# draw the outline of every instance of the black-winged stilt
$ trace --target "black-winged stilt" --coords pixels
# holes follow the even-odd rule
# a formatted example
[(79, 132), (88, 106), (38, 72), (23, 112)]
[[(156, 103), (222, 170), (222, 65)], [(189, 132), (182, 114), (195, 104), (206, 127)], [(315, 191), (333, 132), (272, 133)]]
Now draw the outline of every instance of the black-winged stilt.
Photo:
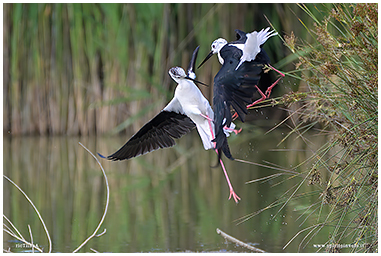
[[(175, 145), (174, 139), (177, 139), (188, 133), (196, 127), (203, 143), (205, 150), (214, 149), (215, 145), (212, 141), (214, 138), (214, 125), (213, 121), (214, 115), (213, 111), (208, 101), (203, 95), (195, 83), (201, 83), (195, 79), (194, 69), (199, 47), (197, 47), (193, 53), (189, 66), (187, 76), (183, 69), (179, 67), (174, 67), (169, 70), (169, 74), (172, 78), (178, 84), (175, 90), (174, 97), (162, 111), (146, 124), (134, 135), (118, 150), (114, 153), (106, 157), (98, 153), (103, 158), (115, 161), (120, 160), (124, 160), (151, 152), (160, 148), (167, 148)], [(230, 191), (229, 200), (232, 196), (237, 203), (240, 199), (234, 191), (223, 163), (219, 157)], [(234, 123), (229, 123), (229, 126), (222, 129), (225, 137), (229, 136), (232, 131), (236, 132)]]
[[(218, 59), (222, 66), (214, 79), (213, 98), (213, 108), (215, 115), (214, 123), (216, 128), (216, 134), (214, 142), (216, 142), (216, 148), (219, 152), (223, 151), (228, 158), (233, 159), (228, 147), (226, 138), (223, 134), (223, 127), (228, 125), (238, 116), (243, 123), (244, 121), (248, 108), (269, 97), (272, 89), (279, 81), (285, 75), (270, 65), (270, 60), (267, 53), (261, 48), (270, 36), (278, 35), (273, 31), (268, 32), (270, 28), (266, 28), (258, 32), (246, 33), (236, 29), (237, 40), (229, 43), (225, 39), (221, 38), (214, 41), (211, 46), (211, 51), (199, 66), (203, 65), (213, 54), (217, 54)], [(268, 88), (264, 94), (257, 86), (264, 68), (266, 65), (278, 72), (282, 76)], [(252, 98), (257, 90), (263, 96), (259, 100), (252, 102)], [(230, 106), (232, 106), (236, 112), (233, 117), (230, 112)]]

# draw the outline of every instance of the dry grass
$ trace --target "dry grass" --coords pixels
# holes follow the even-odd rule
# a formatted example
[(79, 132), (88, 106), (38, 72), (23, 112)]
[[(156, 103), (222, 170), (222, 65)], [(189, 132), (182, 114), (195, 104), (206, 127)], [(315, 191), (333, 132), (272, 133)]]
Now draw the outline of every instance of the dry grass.
[[(288, 191), (277, 201), (272, 203), (266, 208), (242, 218), (244, 221), (269, 208), (278, 207), (282, 208), (290, 202), (313, 195), (320, 194), (318, 200), (312, 203), (299, 217), (305, 220), (311, 218), (317, 223), (302, 229), (284, 246), (286, 247), (298, 237), (302, 237), (298, 250), (303, 250), (311, 241), (325, 230), (330, 230), (325, 244), (316, 251), (325, 250), (329, 252), (372, 252), (377, 251), (378, 195), (378, 25), (378, 4), (335, 4), (332, 9), (327, 8), (325, 18), (321, 21), (304, 5), (299, 5), (314, 22), (314, 27), (305, 26), (306, 31), (315, 39), (312, 44), (292, 34), (285, 37), (285, 45), (300, 59), (295, 65), (295, 71), (289, 74), (301, 81), (300, 91), (284, 95), (281, 99), (277, 99), (275, 103), (283, 103), (288, 107), (289, 117), (293, 125), (288, 125), (291, 131), (284, 139), (288, 139), (291, 134), (295, 134), (304, 141), (308, 148), (313, 148), (309, 141), (302, 135), (307, 132), (313, 132), (323, 137), (328, 135), (329, 141), (310, 157), (291, 170), (294, 171), (301, 167), (301, 172), (287, 179), (299, 178), (299, 184)], [(313, 186), (311, 194), (299, 194), (298, 190), (303, 186)], [(343, 245), (349, 242), (347, 249), (343, 249)]]
[[(3, 214), (3, 217), (9, 225), (4, 223), (3, 230), (12, 237), (18, 240), (22, 244), (21, 248), (26, 248), (30, 249), (33, 253), (35, 249), (40, 252), (45, 252), (37, 243), (34, 243), (32, 231), (29, 225), (28, 226), (30, 240), (26, 239), (20, 232), (18, 228)], [(96, 237), (100, 237), (106, 233), (106, 228), (99, 234), (97, 234), (104, 221), (105, 217), (106, 217), (109, 204), (109, 185), (107, 177), (102, 165), (95, 156), (86, 147), (79, 143), (97, 162), (102, 172), (105, 181), (106, 187), (106, 199), (104, 212), (102, 217), (93, 233), (80, 245), (72, 252), (77, 252), (92, 239)], [(7, 176), (3, 175), (3, 177), (19, 190), (27, 200), (32, 207), (35, 211), (43, 227), (48, 240), (49, 247), (48, 252), (49, 253), (53, 251), (52, 243), (48, 229), (42, 217), (37, 208), (33, 202), (21, 188), (10, 179)], [(2, 250), (5, 252), (13, 252), (10, 248)], [(95, 251), (91, 247), (90, 250)]]

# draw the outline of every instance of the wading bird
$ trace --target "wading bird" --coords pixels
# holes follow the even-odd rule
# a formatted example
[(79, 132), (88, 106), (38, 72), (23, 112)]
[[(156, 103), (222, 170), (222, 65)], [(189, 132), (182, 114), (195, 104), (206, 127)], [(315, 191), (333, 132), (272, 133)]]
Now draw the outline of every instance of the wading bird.
[[(243, 123), (247, 114), (247, 109), (256, 104), (269, 97), (272, 89), (284, 75), (284, 74), (274, 68), (269, 64), (270, 60), (267, 54), (262, 48), (263, 44), (272, 36), (278, 35), (273, 31), (268, 32), (270, 28), (266, 28), (258, 32), (246, 33), (236, 29), (237, 40), (229, 43), (225, 39), (219, 38), (212, 43), (210, 52), (199, 67), (203, 65), (213, 54), (217, 54), (218, 59), (222, 66), (214, 79), (213, 98), (213, 108), (215, 115), (214, 123), (215, 127), (215, 144), (220, 156), (222, 150), (226, 157), (233, 160), (227, 144), (226, 136), (223, 135), (223, 127), (228, 126), (238, 116)], [(278, 72), (281, 76), (278, 80), (268, 87), (264, 94), (258, 87), (258, 83), (266, 66), (267, 66)], [(252, 99), (256, 90), (261, 94), (261, 98), (253, 102)], [(230, 105), (237, 112), (232, 116), (230, 112)]]
[[(195, 83), (202, 83), (196, 80), (194, 69), (199, 47), (197, 47), (193, 53), (189, 66), (187, 76), (183, 69), (179, 67), (174, 67), (169, 70), (169, 74), (174, 81), (178, 83), (175, 92), (174, 97), (162, 111), (146, 124), (134, 135), (118, 150), (114, 153), (106, 157), (98, 153), (103, 158), (115, 161), (129, 159), (162, 148), (171, 147), (175, 145), (174, 139), (177, 139), (188, 133), (196, 127), (203, 143), (205, 150), (214, 149), (215, 145), (212, 141), (214, 138), (214, 126), (213, 122), (214, 114), (212, 109), (208, 101), (203, 95)], [(237, 203), (240, 199), (234, 191), (223, 163), (219, 157), (230, 191), (229, 200), (232, 196)], [(234, 123), (229, 123), (229, 126), (222, 129), (226, 138), (232, 132), (238, 133), (235, 129)]]

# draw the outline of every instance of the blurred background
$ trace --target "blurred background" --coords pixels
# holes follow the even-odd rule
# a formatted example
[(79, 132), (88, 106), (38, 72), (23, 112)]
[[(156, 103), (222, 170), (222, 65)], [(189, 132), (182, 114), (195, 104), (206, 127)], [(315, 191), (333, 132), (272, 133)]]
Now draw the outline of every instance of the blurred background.
[[(3, 134), (18, 135), (88, 135), (121, 132), (130, 134), (137, 129), (165, 106), (173, 96), (175, 84), (168, 75), (169, 68), (176, 66), (187, 67), (193, 50), (200, 44), (198, 63), (207, 55), (214, 40), (221, 37), (231, 41), (235, 40), (235, 29), (251, 32), (270, 26), (269, 21), (280, 36), (288, 35), (292, 32), (308, 40), (308, 35), (303, 29), (303, 25), (298, 21), (298, 17), (304, 18), (307, 14), (294, 4), (209, 4), (160, 3), (156, 4), (4, 4), (3, 93)], [(272, 37), (264, 46), (274, 66), (284, 71), (294, 69), (290, 58), (285, 60), (291, 53), (283, 44), (279, 37)], [(201, 89), (206, 97), (211, 101), (212, 81), (220, 66), (215, 57), (197, 72), (198, 79), (210, 85)], [(297, 90), (299, 85), (285, 78), (279, 86), (275, 87), (274, 95), (280, 95), (291, 90)], [(271, 71), (260, 82), (266, 84), (275, 81), (276, 73)]]
[[(71, 252), (92, 233), (103, 213), (105, 201), (105, 187), (103, 177), (95, 161), (77, 142), (82, 143), (94, 153), (110, 154), (116, 150), (168, 103), (173, 96), (176, 83), (168, 76), (168, 70), (174, 66), (186, 67), (195, 48), (199, 45), (198, 65), (208, 53), (212, 42), (220, 36), (231, 42), (236, 39), (234, 29), (250, 32), (272, 26), (280, 35), (271, 37), (264, 46), (273, 66), (287, 75), (274, 89), (271, 98), (278, 98), (288, 93), (307, 90), (305, 82), (292, 75), (298, 58), (283, 44), (283, 38), (295, 36), (307, 43), (313, 38), (308, 28), (330, 11), (332, 4), (306, 4), (316, 20), (297, 4), (236, 4), (226, 3), (210, 4), (159, 3), (154, 4), (3, 4), (3, 99), (4, 173), (26, 192), (40, 211), (52, 236), (54, 252)], [(242, 199), (239, 205), (228, 199), (229, 192), (221, 168), (212, 168), (217, 158), (213, 151), (204, 151), (196, 130), (178, 140), (176, 147), (156, 151), (128, 161), (118, 162), (101, 161), (109, 178), (111, 195), (109, 211), (101, 230), (108, 229), (104, 235), (93, 239), (81, 252), (89, 251), (93, 248), (101, 252), (243, 252), (247, 250), (226, 241), (216, 233), (216, 227), (245, 242), (270, 252), (316, 252), (327, 240), (335, 227), (328, 224), (323, 229), (315, 223), (330, 209), (321, 207), (321, 191), (308, 184), (300, 185), (308, 178), (294, 174), (307, 170), (300, 166), (328, 141), (328, 134), (317, 130), (303, 132), (303, 136), (288, 133), (300, 124), (297, 115), (287, 119), (289, 106), (269, 104), (251, 111), (246, 123), (235, 122), (243, 131), (237, 136), (231, 135), (229, 143), (234, 157), (251, 163), (224, 160), (235, 191)], [(32, 229), (35, 243), (47, 250), (48, 245), (44, 231), (34, 211), (16, 188), (4, 180), (3, 202), (5, 214), (25, 237), (29, 237), (28, 223)], [(217, 58), (213, 58), (196, 72), (197, 79), (211, 86), (199, 88), (208, 100), (212, 100), (213, 78), (220, 68)], [(20, 246), (19, 241), (5, 233), (3, 249), (13, 251), (31, 251)], [(262, 76), (259, 87), (266, 88), (280, 76), (273, 70)], [(327, 180), (328, 171), (322, 173), (318, 180)], [(340, 242), (353, 242), (350, 236), (344, 236)], [(289, 195), (294, 196), (298, 200), (288, 201)], [(318, 212), (317, 220), (308, 217)], [(333, 153), (329, 152), (324, 157), (330, 159)]]

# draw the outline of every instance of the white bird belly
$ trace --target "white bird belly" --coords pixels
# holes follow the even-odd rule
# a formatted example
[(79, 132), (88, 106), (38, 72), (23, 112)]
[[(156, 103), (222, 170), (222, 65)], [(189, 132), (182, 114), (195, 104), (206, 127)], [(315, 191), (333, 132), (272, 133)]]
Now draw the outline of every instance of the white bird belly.
[(206, 150), (210, 149), (214, 147), (213, 143), (210, 141), (214, 139), (214, 126), (213, 122), (209, 120), (202, 116), (203, 115), (213, 119), (213, 112), (208, 102), (196, 85), (189, 81), (185, 81), (181, 85), (176, 88), (175, 95), (180, 103), (184, 112), (196, 125), (199, 134), (202, 140), (204, 147)]

